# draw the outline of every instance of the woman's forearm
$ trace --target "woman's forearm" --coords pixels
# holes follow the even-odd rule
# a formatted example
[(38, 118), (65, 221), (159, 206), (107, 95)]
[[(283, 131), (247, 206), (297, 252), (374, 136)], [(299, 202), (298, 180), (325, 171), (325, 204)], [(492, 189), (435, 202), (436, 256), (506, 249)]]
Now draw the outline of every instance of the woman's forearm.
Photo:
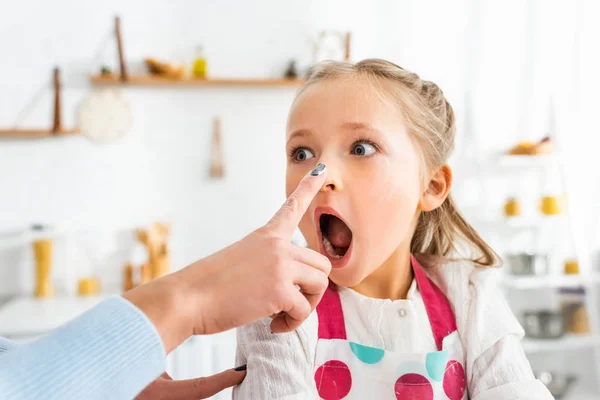
[(16, 348), (17, 348), (17, 344), (14, 342), (0, 337), (0, 355)]
[(107, 300), (73, 321), (37, 340), (24, 344), (0, 354), (0, 397), (8, 399), (42, 398), (51, 400), (76, 398), (83, 399), (131, 399), (162, 373), (165, 369), (165, 351), (159, 334), (145, 314), (124, 299), (117, 297)]
[[(154, 325), (163, 343), (167, 354), (192, 335), (194, 328), (194, 319), (193, 314), (197, 308), (202, 308), (198, 291), (192, 290), (190, 283), (183, 278), (181, 272), (176, 272), (148, 283), (123, 294), (123, 297), (134, 305), (144, 313)], [(202, 270), (198, 270), (198, 274), (202, 274)], [(196, 264), (202, 264), (201, 260)]]

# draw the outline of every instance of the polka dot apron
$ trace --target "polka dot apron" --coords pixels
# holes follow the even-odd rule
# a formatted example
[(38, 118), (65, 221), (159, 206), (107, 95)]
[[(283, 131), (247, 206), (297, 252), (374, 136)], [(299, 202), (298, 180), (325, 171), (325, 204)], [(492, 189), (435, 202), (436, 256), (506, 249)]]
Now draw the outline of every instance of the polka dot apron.
[(327, 400), (354, 399), (366, 399), (461, 400), (467, 399), (463, 349), (457, 331), (455, 318), (449, 302), (439, 288), (428, 278), (415, 258), (411, 255), (411, 263), (416, 281), (425, 305), (436, 343), (438, 351), (426, 353), (396, 353), (347, 341), (343, 312), (337, 287), (331, 283), (317, 309), (319, 323), (314, 378), (320, 398)]

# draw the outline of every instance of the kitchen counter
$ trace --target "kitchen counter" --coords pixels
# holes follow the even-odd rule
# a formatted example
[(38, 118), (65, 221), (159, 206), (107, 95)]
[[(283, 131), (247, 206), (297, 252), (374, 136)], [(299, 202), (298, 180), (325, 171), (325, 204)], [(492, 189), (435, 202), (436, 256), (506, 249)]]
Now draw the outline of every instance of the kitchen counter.
[(9, 296), (5, 297), (0, 297), (0, 309), (1, 309), (3, 305), (10, 301), (13, 297), (8, 297)]
[(31, 297), (17, 297), (10, 300), (0, 307), (0, 336), (16, 339), (25, 339), (42, 335), (70, 321), (90, 309), (110, 295), (100, 295), (87, 297), (67, 296), (61, 296), (45, 299), (39, 299)]

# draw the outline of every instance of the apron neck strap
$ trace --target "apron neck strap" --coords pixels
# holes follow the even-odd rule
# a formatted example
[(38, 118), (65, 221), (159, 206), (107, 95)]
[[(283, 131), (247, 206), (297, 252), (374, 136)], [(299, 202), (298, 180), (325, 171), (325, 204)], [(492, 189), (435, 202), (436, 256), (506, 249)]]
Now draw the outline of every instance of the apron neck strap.
[[(441, 290), (428, 278), (420, 264), (412, 254), (411, 256), (411, 264), (416, 281), (428, 315), (433, 334), (438, 350), (442, 350), (442, 342), (445, 337), (457, 330), (455, 317), (449, 302)], [(346, 331), (342, 306), (337, 286), (331, 280), (328, 287), (316, 309), (318, 317), (318, 337), (322, 339), (338, 339), (347, 340)]]
[(442, 350), (443, 339), (450, 334), (456, 331), (457, 327), (455, 317), (449, 301), (443, 293), (431, 280), (425, 273), (419, 263), (413, 255), (411, 255), (411, 263), (416, 281), (428, 315), (433, 334), (438, 350)]
[(316, 309), (318, 317), (318, 337), (324, 339), (338, 339), (347, 340), (344, 318), (341, 302), (337, 286), (332, 282), (330, 280), (329, 285)]

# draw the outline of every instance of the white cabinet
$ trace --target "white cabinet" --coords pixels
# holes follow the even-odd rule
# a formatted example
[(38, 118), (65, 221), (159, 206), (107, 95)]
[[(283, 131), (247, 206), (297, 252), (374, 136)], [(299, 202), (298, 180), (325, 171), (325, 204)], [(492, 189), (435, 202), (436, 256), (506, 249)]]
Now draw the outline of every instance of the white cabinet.
[[(190, 338), (168, 356), (167, 372), (175, 379), (188, 379), (211, 375), (227, 369), (234, 368), (236, 343), (235, 340), (235, 330), (211, 336), (197, 336)], [(231, 390), (227, 390), (212, 398), (222, 400), (227, 399), (231, 399)]]

